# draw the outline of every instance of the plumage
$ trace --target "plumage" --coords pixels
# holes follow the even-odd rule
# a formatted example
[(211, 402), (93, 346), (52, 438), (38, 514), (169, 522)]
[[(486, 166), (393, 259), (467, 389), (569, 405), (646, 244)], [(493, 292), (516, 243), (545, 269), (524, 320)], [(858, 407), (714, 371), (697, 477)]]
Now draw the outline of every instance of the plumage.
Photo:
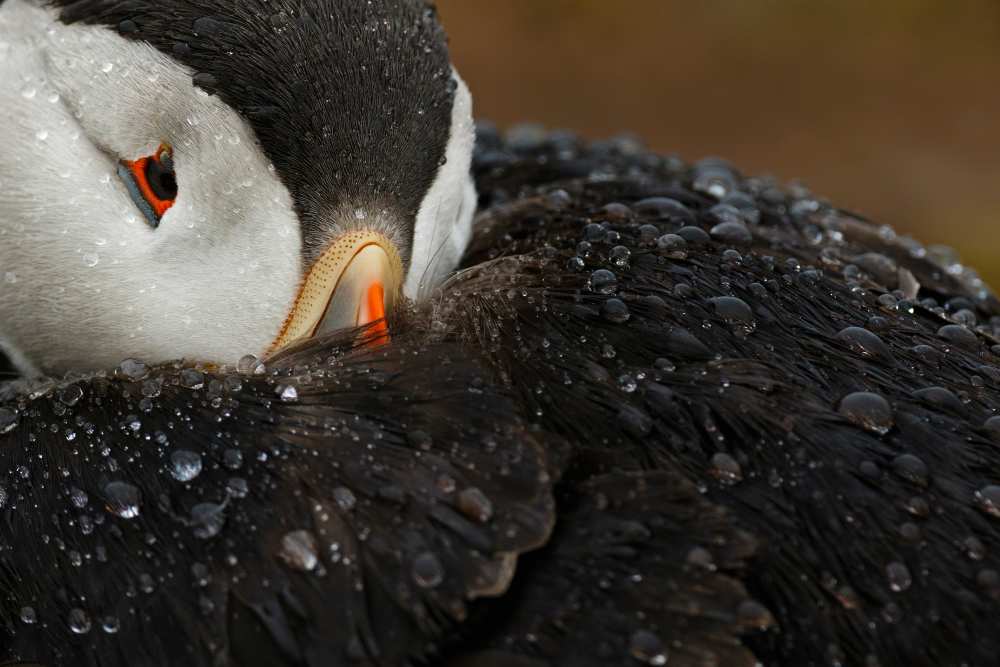
[[(779, 664), (988, 664), (997, 650), (989, 636), (996, 600), (997, 518), (990, 498), (996, 478), (997, 301), (973, 273), (945, 256), (796, 190), (786, 191), (711, 161), (692, 166), (621, 146), (585, 147), (557, 136), (522, 151), (485, 136), (478, 179), (487, 204), (463, 273), (450, 293), (457, 320), (488, 350), (522, 404), (547, 428), (578, 444), (601, 470), (682, 470), (715, 501), (728, 508), (762, 543), (744, 583), (775, 615), (779, 629), (746, 640), (762, 660)], [(711, 240), (678, 246), (662, 236), (693, 223)], [(871, 391), (887, 400), (888, 417), (862, 400), (859, 414), (844, 397)], [(616, 273), (613, 288), (595, 288), (600, 269)], [(900, 278), (916, 292), (908, 295), (895, 288)], [(892, 267), (883, 278), (867, 266)], [(600, 178), (579, 178), (584, 166)]]
[[(558, 135), (526, 148), (502, 140), (483, 129), (476, 170), (484, 204), (464, 269), (434, 303), (399, 317), (391, 344), (373, 350), (348, 337), (313, 342), (268, 364), (260, 376), (247, 361), (242, 373), (125, 365), (116, 376), (61, 383), (6, 405), (19, 415), (2, 448), (8, 543), (1, 556), (8, 659), (53, 664), (212, 664), (226, 654), (231, 664), (514, 664), (690, 664), (988, 664), (995, 648), (989, 632), (997, 599), (996, 463), (994, 298), (985, 288), (858, 217), (714, 163), (692, 166), (614, 144), (585, 145)], [(922, 286), (912, 301), (888, 289), (855, 262), (864, 257)], [(120, 480), (141, 493), (137, 518), (123, 518), (107, 485)], [(859, 391), (884, 396), (892, 414), (858, 413), (843, 399)], [(686, 226), (716, 238), (682, 248), (662, 237)], [(727, 180), (727, 192), (705, 193), (695, 184), (708, 167)], [(201, 459), (197, 477), (178, 482), (176, 462)], [(750, 231), (720, 240), (720, 216)], [(89, 632), (73, 634), (74, 608), (87, 616)], [(593, 274), (601, 269), (615, 273), (613, 290)], [(114, 617), (115, 635), (100, 629), (104, 616)], [(741, 206), (720, 210), (717, 196)]]
[(357, 351), (339, 360), (332, 344), (284, 357), (265, 375), (207, 375), (194, 370), (123, 365), (117, 377), (64, 384), (46, 400), (24, 402), (18, 426), (4, 440), (4, 512), (9, 521), (3, 557), (5, 657), (53, 664), (214, 664), (229, 655), (235, 664), (346, 664), (369, 656), (394, 664), (405, 656), (427, 654), (447, 631), (466, 617), (471, 600), (506, 588), (516, 554), (544, 543), (553, 525), (551, 482), (539, 443), (520, 421), (512, 404), (480, 379), (485, 370), (461, 356), (441, 369), (456, 345), (418, 337), (410, 347), (401, 331), (398, 344), (378, 352)]

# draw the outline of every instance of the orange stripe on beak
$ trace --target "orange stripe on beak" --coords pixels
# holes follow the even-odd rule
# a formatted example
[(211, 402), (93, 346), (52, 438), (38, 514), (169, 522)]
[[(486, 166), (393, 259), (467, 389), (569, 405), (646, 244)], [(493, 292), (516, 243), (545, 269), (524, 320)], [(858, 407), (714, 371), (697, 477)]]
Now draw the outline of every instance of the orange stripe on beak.
[(381, 282), (375, 282), (368, 288), (365, 309), (359, 317), (359, 326), (377, 322), (370, 330), (373, 335), (373, 344), (389, 342), (389, 331), (385, 306), (385, 291)]

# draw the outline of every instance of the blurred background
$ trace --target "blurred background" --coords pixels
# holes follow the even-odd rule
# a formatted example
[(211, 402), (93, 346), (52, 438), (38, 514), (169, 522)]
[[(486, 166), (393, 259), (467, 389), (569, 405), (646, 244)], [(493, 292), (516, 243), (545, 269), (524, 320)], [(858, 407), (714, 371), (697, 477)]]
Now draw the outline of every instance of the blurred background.
[(676, 153), (688, 160), (714, 155), (730, 159), (748, 174), (772, 174), (785, 181), (800, 179), (818, 195), (930, 243), (951, 244), (996, 287), (1000, 287), (1000, 0), (437, 0), (438, 7), (451, 37), (454, 60), (473, 90), (479, 115), (506, 127), (526, 120), (575, 130), (592, 139), (630, 131), (658, 151)]

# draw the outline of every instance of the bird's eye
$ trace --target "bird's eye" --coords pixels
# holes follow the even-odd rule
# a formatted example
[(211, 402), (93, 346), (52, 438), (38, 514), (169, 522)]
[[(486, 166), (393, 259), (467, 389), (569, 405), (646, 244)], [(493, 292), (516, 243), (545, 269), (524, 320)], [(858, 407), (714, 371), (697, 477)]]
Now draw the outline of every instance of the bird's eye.
[(167, 144), (162, 144), (154, 155), (133, 161), (123, 160), (119, 164), (118, 173), (135, 203), (153, 228), (158, 227), (161, 219), (173, 205), (178, 193), (178, 187), (175, 175), (172, 149)]

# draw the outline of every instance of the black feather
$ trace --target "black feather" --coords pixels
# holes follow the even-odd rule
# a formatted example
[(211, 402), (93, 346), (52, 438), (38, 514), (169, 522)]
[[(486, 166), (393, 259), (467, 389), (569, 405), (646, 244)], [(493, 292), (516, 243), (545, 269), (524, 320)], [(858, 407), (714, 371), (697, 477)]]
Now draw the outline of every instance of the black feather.
[[(471, 600), (501, 594), (508, 584), (517, 555), (545, 543), (554, 522), (550, 479), (537, 437), (524, 429), (512, 403), (483, 381), (485, 371), (454, 343), (435, 343), (399, 328), (391, 347), (335, 354), (339, 342), (352, 347), (352, 337), (311, 346), (275, 361), (265, 375), (214, 375), (167, 366), (136, 374), (134, 380), (97, 378), (56, 388), (20, 402), (18, 427), (3, 439), (4, 548), (0, 553), (2, 655), (54, 665), (215, 664), (221, 659), (237, 664), (396, 664), (408, 657), (430, 654), (453, 627), (464, 620)], [(90, 626), (74, 635), (74, 616)]]
[[(289, 351), (260, 375), (167, 366), (24, 391), (0, 411), (0, 656), (49, 665), (128, 664), (328, 665), (328, 664), (992, 665), (998, 648), (993, 619), (1000, 599), (999, 304), (967, 267), (790, 187), (747, 178), (716, 160), (689, 165), (645, 152), (630, 140), (585, 146), (566, 134), (501, 137), (484, 129), (476, 164), (483, 208), (464, 270), (444, 287), (441, 298), (392, 324), (392, 343), (376, 349), (358, 344), (355, 331)], [(201, 455), (202, 472), (188, 483), (178, 482), (169, 472), (179, 449)], [(108, 483), (128, 482), (141, 492), (139, 515), (118, 517), (128, 489)], [(79, 635), (68, 624), (85, 614), (93, 626)], [(118, 619), (115, 635), (100, 630), (100, 618)]]
[[(633, 151), (631, 144), (583, 147), (560, 137), (523, 149), (512, 143), (491, 146), (489, 168), (478, 167), (487, 209), (467, 260), (469, 267), (446, 291), (455, 318), (490, 353), (503, 379), (541, 426), (574, 441), (585, 474), (593, 470), (683, 470), (762, 541), (762, 549), (744, 582), (776, 614), (779, 628), (749, 642), (762, 660), (781, 664), (989, 664), (998, 647), (990, 632), (997, 603), (998, 521), (992, 501), (1000, 460), (994, 423), (998, 396), (997, 300), (969, 269), (827, 204), (800, 190), (783, 190), (710, 161), (693, 166)], [(842, 399), (857, 391), (883, 396), (892, 410), (889, 423), (873, 422), (841, 406)], [(657, 235), (679, 232), (691, 218), (710, 235), (681, 249)], [(658, 196), (683, 200), (690, 215), (679, 217)], [(591, 165), (598, 178), (578, 178), (578, 161)], [(895, 282), (919, 282), (919, 294), (905, 294)], [(617, 274), (609, 295), (594, 287), (609, 284), (601, 269)], [(717, 227), (730, 219), (750, 234)], [(552, 183), (537, 181), (539, 163)], [(732, 204), (720, 209), (716, 196)]]

